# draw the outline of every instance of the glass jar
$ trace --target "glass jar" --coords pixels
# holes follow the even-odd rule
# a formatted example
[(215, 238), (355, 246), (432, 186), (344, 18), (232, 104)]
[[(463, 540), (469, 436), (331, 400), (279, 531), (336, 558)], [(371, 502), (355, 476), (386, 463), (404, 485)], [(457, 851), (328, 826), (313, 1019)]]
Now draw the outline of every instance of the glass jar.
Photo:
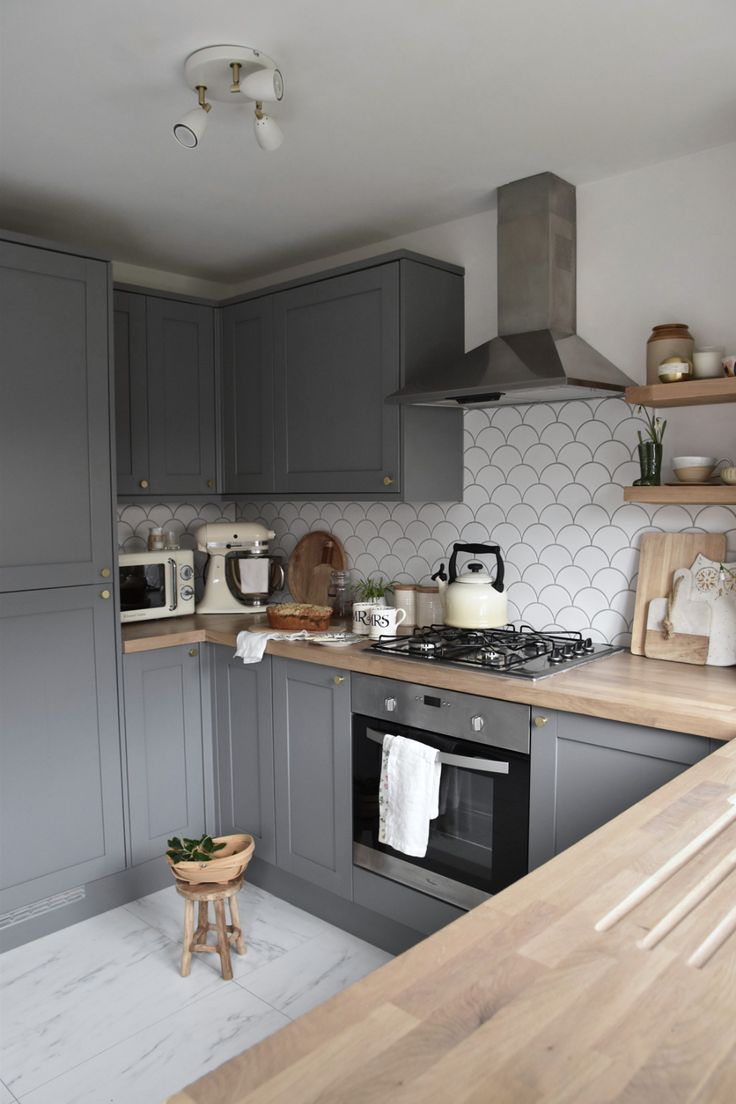
[(163, 550), (166, 546), (166, 536), (162, 527), (154, 527), (149, 531), (148, 540), (148, 551), (158, 551)]
[(353, 597), (349, 571), (343, 570), (332, 570), (328, 595), (335, 617), (348, 619), (352, 618)]

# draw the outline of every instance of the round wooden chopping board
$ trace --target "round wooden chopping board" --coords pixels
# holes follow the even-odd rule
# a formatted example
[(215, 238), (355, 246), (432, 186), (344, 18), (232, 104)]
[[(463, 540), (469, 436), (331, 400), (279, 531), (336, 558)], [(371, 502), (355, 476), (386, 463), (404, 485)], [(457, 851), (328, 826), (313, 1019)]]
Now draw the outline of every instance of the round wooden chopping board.
[(337, 537), (326, 531), (314, 531), (303, 537), (297, 544), (289, 560), (287, 574), (289, 591), (296, 602), (328, 605), (328, 592), (332, 570), (344, 570), (346, 566), (346, 559), (343, 547)]

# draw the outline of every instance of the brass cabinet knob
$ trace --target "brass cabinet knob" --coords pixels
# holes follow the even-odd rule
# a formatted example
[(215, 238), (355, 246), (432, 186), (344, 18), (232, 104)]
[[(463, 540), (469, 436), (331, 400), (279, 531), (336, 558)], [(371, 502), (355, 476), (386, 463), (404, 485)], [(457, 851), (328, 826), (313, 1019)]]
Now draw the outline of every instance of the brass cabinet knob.
[(393, 485), (395, 481), (391, 476), (387, 474), (383, 478), (383, 485), (387, 487)]
[(335, 685), (338, 685), (342, 683), (346, 680), (346, 676), (335, 675), (332, 680)]
[(148, 480), (144, 479), (143, 479), (139, 481), (139, 487), (143, 489), (148, 489), (149, 485), (149, 484)]
[(109, 578), (111, 574), (110, 568), (105, 567), (100, 570), (100, 576), (104, 578)]
[(207, 487), (210, 488), (214, 488), (215, 486), (215, 480), (213, 479), (208, 479), (207, 482)]
[(111, 597), (111, 593), (109, 590), (105, 589), (100, 592), (100, 597), (105, 600), (109, 599)]
[(544, 726), (548, 723), (548, 719), (546, 716), (538, 715), (534, 717), (534, 726), (540, 728)]
[(190, 648), (188, 653), (190, 657), (196, 657), (198, 654), (198, 649), (196, 648)]

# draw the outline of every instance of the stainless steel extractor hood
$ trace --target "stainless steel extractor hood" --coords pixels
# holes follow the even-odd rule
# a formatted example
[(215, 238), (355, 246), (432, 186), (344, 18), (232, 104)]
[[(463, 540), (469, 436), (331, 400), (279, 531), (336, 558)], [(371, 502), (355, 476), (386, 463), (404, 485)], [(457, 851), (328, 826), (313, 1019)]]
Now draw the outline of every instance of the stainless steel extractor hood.
[(498, 337), (476, 348), (439, 373), (407, 380), (402, 388), (389, 397), (392, 401), (417, 405), (486, 406), (599, 397), (607, 392), (619, 393), (634, 382), (576, 334), (576, 199), (574, 186), (551, 173), (541, 173), (498, 188)]

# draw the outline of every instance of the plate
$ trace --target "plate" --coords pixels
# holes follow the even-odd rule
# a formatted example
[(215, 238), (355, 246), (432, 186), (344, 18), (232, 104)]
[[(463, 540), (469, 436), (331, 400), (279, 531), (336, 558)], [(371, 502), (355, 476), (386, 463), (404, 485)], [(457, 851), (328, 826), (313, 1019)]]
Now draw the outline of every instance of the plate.
[(310, 638), (312, 643), (319, 644), (327, 647), (340, 648), (348, 647), (358, 642), (362, 641), (366, 638), (353, 632), (341, 631), (337, 631), (318, 634)]

